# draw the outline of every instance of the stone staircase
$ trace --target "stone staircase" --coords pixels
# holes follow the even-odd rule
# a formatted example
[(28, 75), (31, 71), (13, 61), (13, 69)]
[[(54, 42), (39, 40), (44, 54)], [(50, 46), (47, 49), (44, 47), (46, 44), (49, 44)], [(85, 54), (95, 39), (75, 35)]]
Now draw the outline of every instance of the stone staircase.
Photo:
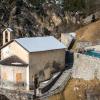
[[(62, 83), (69, 80), (70, 76), (70, 70), (65, 70), (56, 82), (49, 91), (52, 91), (58, 88), (64, 84)], [(66, 82), (66, 83), (67, 83), (68, 82)]]
[(51, 88), (55, 83), (57, 81), (61, 74), (61, 72), (57, 72), (59, 73), (56, 73), (48, 80), (44, 82), (41, 82), (39, 86), (39, 89), (42, 94), (46, 93), (47, 91), (51, 89)]
[(61, 92), (62, 91), (63, 91), (66, 85), (70, 79), (71, 77), (71, 72), (72, 72), (70, 68), (69, 70), (65, 70), (58, 79), (52, 87), (45, 93), (40, 96), (40, 100), (44, 100), (48, 97)]

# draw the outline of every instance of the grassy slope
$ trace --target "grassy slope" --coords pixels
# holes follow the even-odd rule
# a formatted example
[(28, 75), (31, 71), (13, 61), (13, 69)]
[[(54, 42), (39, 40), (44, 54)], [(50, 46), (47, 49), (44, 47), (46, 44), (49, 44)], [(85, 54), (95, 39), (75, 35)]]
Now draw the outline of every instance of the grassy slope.
[[(100, 91), (100, 81), (96, 80), (87, 81), (75, 79), (72, 79), (69, 83), (65, 88), (65, 89), (62, 93), (49, 97), (49, 100), (86, 100), (86, 93), (85, 95), (86, 91), (85, 93), (86, 89), (90, 89), (94, 90), (94, 91), (99, 93)], [(76, 86), (78, 89), (76, 91), (74, 90), (75, 88)]]
[(78, 40), (85, 41), (91, 41), (100, 40), (100, 20), (98, 21), (97, 21), (82, 28), (76, 31)]

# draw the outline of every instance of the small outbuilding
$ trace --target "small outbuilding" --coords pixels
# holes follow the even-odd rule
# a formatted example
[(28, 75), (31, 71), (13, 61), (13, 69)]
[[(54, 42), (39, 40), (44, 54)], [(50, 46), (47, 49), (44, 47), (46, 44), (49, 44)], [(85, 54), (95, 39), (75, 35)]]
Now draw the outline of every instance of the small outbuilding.
[(61, 36), (61, 41), (65, 46), (67, 50), (70, 50), (73, 46), (75, 42), (76, 38), (76, 33), (72, 32), (73, 33), (62, 33)]

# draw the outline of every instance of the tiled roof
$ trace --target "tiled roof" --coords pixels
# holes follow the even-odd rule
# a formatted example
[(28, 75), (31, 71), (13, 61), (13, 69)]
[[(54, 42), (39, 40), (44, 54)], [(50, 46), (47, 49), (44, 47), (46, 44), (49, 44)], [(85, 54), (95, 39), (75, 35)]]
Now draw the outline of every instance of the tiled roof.
[(19, 58), (16, 56), (11, 56), (7, 58), (0, 61), (1, 66), (2, 65), (9, 66), (24, 66), (22, 67), (29, 65), (27, 64)]
[(48, 36), (46, 37), (37, 37), (27, 38), (23, 38), (15, 39), (15, 41), (19, 44), (25, 49), (30, 52), (36, 52), (43, 51), (52, 50), (59, 49), (63, 49), (66, 47), (61, 43), (57, 40), (57, 39), (52, 36)]

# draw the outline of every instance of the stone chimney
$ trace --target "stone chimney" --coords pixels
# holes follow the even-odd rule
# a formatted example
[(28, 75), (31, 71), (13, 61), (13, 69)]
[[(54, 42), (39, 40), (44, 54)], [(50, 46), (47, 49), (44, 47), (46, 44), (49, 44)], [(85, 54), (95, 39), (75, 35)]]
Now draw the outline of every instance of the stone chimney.
[(3, 33), (3, 45), (4, 45), (13, 39), (13, 30), (10, 28), (8, 28), (4, 30)]

